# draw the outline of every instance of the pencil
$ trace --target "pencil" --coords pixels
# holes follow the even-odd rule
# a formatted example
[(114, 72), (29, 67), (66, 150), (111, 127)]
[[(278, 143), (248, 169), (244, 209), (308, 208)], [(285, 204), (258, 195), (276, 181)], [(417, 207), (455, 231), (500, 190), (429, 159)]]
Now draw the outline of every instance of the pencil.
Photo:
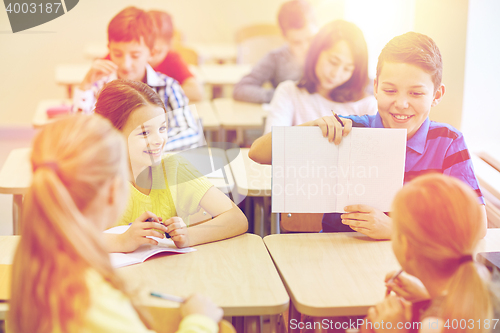
[(181, 297), (168, 294), (159, 293), (155, 292), (151, 292), (150, 295), (154, 297), (163, 298), (161, 299), (169, 300), (175, 302), (181, 303), (185, 302), (185, 299)]
[[(401, 269), (393, 275), (387, 282), (387, 284), (392, 283), (403, 271), (403, 269)], [(386, 291), (386, 295), (387, 297), (390, 293), (391, 291), (388, 287)]]
[(342, 121), (338, 115), (332, 110), (330, 111), (332, 112), (334, 116), (341, 125), (343, 128), (344, 126), (344, 125)]

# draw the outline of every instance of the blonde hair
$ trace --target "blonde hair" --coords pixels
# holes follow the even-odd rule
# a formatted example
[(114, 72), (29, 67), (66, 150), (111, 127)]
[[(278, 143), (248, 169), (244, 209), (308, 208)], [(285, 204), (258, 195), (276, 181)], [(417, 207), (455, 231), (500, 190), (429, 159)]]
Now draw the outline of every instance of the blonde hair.
[[(484, 231), (484, 225), (482, 221), (483, 214), (476, 195), (472, 189), (457, 179), (440, 174), (429, 174), (417, 178), (406, 185), (397, 195), (393, 203), (393, 220), (395, 231), (398, 235), (404, 235), (408, 242), (408, 250), (417, 256), (418, 269), (428, 271), (444, 278), (449, 278), (447, 293), (440, 309), (440, 317), (451, 325), (453, 320), (479, 320), (492, 319), (493, 314), (491, 300), (489, 294), (489, 275), (486, 268), (472, 259), (473, 252)], [(473, 329), (454, 329), (453, 332), (483, 332), (490, 331), (481, 326), (475, 324)]]
[(67, 118), (45, 126), (34, 140), (31, 161), (33, 172), (32, 184), (24, 200), (24, 214), (21, 225), (21, 240), (15, 254), (12, 281), (12, 299), (10, 303), (9, 318), (10, 329), (15, 333), (50, 332), (58, 328), (63, 332), (72, 332), (83, 323), (90, 301), (85, 277), (87, 269), (92, 268), (114, 287), (122, 291), (122, 285), (114, 273), (107, 253), (99, 236), (101, 230), (81, 213), (93, 200), (104, 183), (118, 176), (123, 177), (124, 183), (127, 178), (125, 143), (123, 137), (108, 121), (97, 115), (81, 115)]

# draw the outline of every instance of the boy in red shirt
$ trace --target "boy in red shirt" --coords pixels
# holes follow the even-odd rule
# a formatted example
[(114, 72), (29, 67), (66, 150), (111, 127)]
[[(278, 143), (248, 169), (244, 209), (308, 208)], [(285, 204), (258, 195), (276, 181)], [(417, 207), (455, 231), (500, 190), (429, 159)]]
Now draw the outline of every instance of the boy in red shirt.
[(156, 10), (152, 10), (148, 12), (154, 23), (155, 27), (155, 41), (151, 56), (150, 64), (155, 70), (175, 79), (179, 82), (184, 92), (190, 101), (194, 102), (203, 99), (203, 90), (202, 86), (189, 70), (188, 66), (178, 53), (172, 50), (172, 40), (174, 29), (171, 16), (165, 12)]

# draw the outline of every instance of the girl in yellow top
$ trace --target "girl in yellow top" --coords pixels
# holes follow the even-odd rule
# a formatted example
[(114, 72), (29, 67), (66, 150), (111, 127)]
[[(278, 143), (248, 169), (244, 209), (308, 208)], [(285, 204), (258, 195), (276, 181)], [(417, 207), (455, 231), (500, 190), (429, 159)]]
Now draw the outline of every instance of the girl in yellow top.
[[(108, 121), (97, 115), (87, 116), (74, 116), (45, 126), (34, 140), (31, 160), (33, 171), (32, 184), (24, 200), (25, 213), (21, 226), (21, 238), (14, 258), (10, 307), (7, 324), (9, 333), (104, 332), (141, 333), (150, 331), (124, 291), (122, 282), (113, 270), (104, 244), (102, 231), (110, 226), (120, 216), (128, 197), (126, 181), (128, 174), (124, 139)], [(181, 306), (181, 312), (185, 317), (181, 323), (179, 332), (217, 332), (217, 322), (222, 318), (222, 310), (203, 297), (195, 296)]]
[[(125, 252), (134, 250), (143, 243), (157, 243), (153, 240), (144, 236), (164, 237), (159, 231), (167, 232), (178, 247), (185, 247), (232, 237), (243, 233), (247, 230), (248, 224), (246, 217), (236, 205), (224, 194), (214, 186), (183, 158), (174, 154), (162, 159), (164, 145), (168, 141), (167, 133), (168, 119), (165, 107), (158, 95), (150, 88), (141, 82), (126, 80), (115, 80), (104, 86), (97, 99), (95, 113), (107, 118), (127, 139), (128, 144), (131, 196), (124, 215), (119, 223), (132, 225), (123, 235), (106, 234), (108, 250), (112, 252)], [(187, 228), (185, 221), (201, 209), (215, 218), (206, 222)], [(144, 222), (149, 218), (155, 222)], [(171, 112), (183, 112), (183, 110), (175, 110)]]
[(473, 256), (478, 243), (485, 233), (485, 226), (483, 222), (483, 211), (477, 203), (477, 196), (471, 188), (455, 178), (439, 174), (431, 174), (419, 177), (404, 186), (395, 198), (391, 215), (393, 219), (393, 229), (392, 244), (395, 255), (405, 273), (391, 280), (394, 272), (389, 273), (386, 278), (387, 288), (397, 294), (386, 297), (383, 302), (369, 309), (368, 318), (370, 322), (363, 326), (364, 330), (399, 332), (440, 332), (444, 331), (463, 332), (490, 332), (495, 323), (491, 318), (498, 318), (498, 314), (494, 315), (494, 304), (497, 297), (490, 294), (490, 275), (484, 266), (474, 261)]

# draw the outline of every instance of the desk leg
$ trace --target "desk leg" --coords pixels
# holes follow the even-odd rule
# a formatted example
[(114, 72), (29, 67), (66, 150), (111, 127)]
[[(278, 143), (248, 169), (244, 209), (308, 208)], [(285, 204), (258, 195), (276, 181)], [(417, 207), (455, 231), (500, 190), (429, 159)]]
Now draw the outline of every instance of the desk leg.
[(301, 318), (301, 316), (300, 312), (298, 312), (294, 305), (292, 301), (290, 299), (289, 308), (289, 314), (288, 323), (284, 323), (288, 326), (288, 333), (300, 333), (300, 329), (296, 326), (293, 330), (290, 326), (290, 321), (291, 323), (294, 318), (296, 323), (300, 322)]
[(232, 319), (232, 323), (237, 333), (244, 333), (244, 329), (245, 327), (244, 322), (245, 324), (244, 317), (238, 316), (239, 317), (233, 316)]
[(264, 223), (265, 219), (264, 202), (264, 198), (262, 197), (253, 197), (254, 203), (254, 233), (262, 237), (264, 236)]
[(219, 134), (218, 132), (219, 138), (219, 142), (226, 143), (227, 141), (227, 134), (226, 136), (227, 131), (221, 126), (219, 129)]
[(22, 211), (23, 195), (15, 194), (17, 195), (13, 195), (13, 208), (12, 212), (13, 218), (13, 234), (16, 235), (20, 235), (20, 223), (22, 216)]
[(244, 333), (260, 333), (262, 328), (261, 323), (261, 316), (246, 316), (248, 317), (244, 317), (245, 323), (245, 328)]
[(280, 316), (279, 314), (277, 315), (271, 315), (270, 318), (270, 333), (278, 333), (278, 325)]
[(271, 234), (280, 234), (280, 213), (271, 213)]

